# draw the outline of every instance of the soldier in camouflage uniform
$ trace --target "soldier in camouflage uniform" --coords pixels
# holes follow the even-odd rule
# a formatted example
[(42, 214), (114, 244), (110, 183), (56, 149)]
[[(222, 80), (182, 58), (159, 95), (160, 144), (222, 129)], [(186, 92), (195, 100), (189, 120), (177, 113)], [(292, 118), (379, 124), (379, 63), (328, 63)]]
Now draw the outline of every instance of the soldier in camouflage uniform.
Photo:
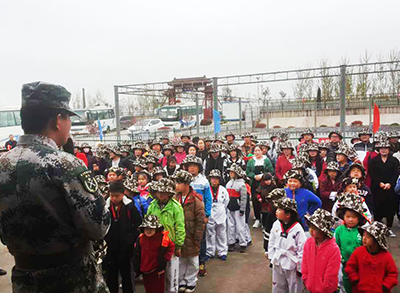
[(38, 82), (23, 85), (21, 116), (22, 124), (25, 134), (20, 138), (18, 146), (0, 158), (0, 233), (1, 239), (15, 259), (15, 266), (12, 271), (13, 292), (66, 292), (70, 293), (85, 292), (109, 292), (100, 270), (92, 254), (93, 250), (92, 242), (103, 238), (109, 229), (110, 217), (103, 198), (99, 192), (97, 184), (92, 178), (90, 173), (80, 160), (70, 154), (59, 150), (62, 145), (66, 143), (71, 125), (70, 116), (75, 115), (69, 108), (70, 93), (62, 86)]

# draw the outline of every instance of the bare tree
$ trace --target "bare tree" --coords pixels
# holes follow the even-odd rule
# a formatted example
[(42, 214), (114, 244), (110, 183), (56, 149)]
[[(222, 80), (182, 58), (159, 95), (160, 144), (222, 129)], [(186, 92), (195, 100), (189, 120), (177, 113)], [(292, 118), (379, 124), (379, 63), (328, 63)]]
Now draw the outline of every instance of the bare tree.
[[(293, 93), (295, 97), (302, 100), (303, 102), (306, 98), (311, 99), (312, 99), (313, 95), (313, 89), (314, 83), (313, 79), (310, 78), (312, 74), (313, 73), (309, 70), (305, 71), (301, 71), (297, 73), (298, 80), (297, 80), (295, 85), (293, 89)], [(307, 67), (311, 68), (311, 64)]]
[(400, 72), (395, 70), (400, 70), (400, 63), (397, 62), (400, 61), (400, 51), (396, 49), (394, 49), (389, 52), (389, 61), (394, 61), (398, 63), (393, 63), (389, 64), (390, 71), (389, 74), (390, 87), (391, 95), (395, 96), (399, 99), (400, 89)]
[(329, 75), (333, 73), (326, 67), (330, 67), (329, 60), (326, 58), (322, 58), (319, 62), (319, 67), (321, 67), (322, 68), (320, 73), (322, 77), (319, 82), (320, 82), (321, 93), (322, 99), (324, 102), (328, 101), (333, 100), (334, 96), (335, 86), (335, 82), (334, 78)]
[[(384, 72), (380, 72), (375, 75), (375, 77), (373, 81), (375, 90), (377, 95), (381, 97), (385, 97), (388, 91), (389, 83), (388, 79), (388, 75)], [(383, 62), (385, 58), (381, 53), (380, 53), (377, 58), (378, 62)], [(378, 65), (377, 68), (379, 70), (384, 71), (385, 69), (384, 65)]]
[[(359, 75), (357, 75), (356, 84), (356, 88), (355, 90), (357, 99), (366, 99), (368, 93), (371, 88), (371, 81), (369, 77), (369, 67), (366, 65), (361, 65), (359, 68)], [(365, 54), (360, 57), (360, 64), (364, 64), (369, 63), (372, 55), (371, 53), (370, 55), (366, 49)]]
[(79, 92), (77, 92), (72, 98), (72, 108), (75, 109), (81, 109), (83, 107), (82, 104), (82, 98)]
[(222, 88), (221, 93), (223, 101), (232, 101), (234, 100), (233, 93), (232, 89), (228, 86)]
[(286, 94), (284, 91), (280, 91), (279, 94), (280, 95), (282, 100), (287, 96), (287, 92)]

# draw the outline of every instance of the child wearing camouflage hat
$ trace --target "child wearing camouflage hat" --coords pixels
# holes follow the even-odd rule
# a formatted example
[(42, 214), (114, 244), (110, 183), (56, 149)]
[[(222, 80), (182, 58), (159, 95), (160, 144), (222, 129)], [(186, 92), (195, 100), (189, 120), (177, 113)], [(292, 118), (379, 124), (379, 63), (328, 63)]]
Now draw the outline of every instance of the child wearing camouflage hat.
[(170, 261), (175, 249), (175, 245), (169, 238), (168, 231), (164, 231), (158, 217), (151, 215), (146, 215), (141, 226), (140, 227), (142, 231), (135, 245), (135, 251), (134, 266), (136, 273), (136, 277), (143, 273), (143, 282), (146, 292), (147, 293), (164, 293), (165, 287), (165, 272), (167, 264)]
[(275, 202), (277, 222), (276, 220), (271, 230), (270, 239), (268, 247), (268, 256), (273, 266), (272, 288), (272, 292), (277, 293), (301, 293), (303, 289), (303, 285), (301, 279), (301, 267), (304, 245), (307, 239), (304, 231), (299, 221), (296, 201), (287, 197), (283, 197)]
[(335, 220), (329, 212), (320, 208), (319, 208), (311, 215), (305, 215), (311, 236), (305, 243), (304, 248), (302, 266), (301, 272), (303, 281), (307, 290), (314, 293), (319, 293), (336, 292), (338, 285), (338, 275), (341, 261), (340, 250), (334, 238), (331, 230)]
[(343, 225), (340, 225), (335, 231), (334, 236), (341, 252), (342, 260), (342, 270), (343, 276), (339, 275), (339, 283), (341, 288), (344, 288), (347, 293), (351, 293), (351, 284), (344, 270), (346, 264), (354, 250), (358, 247), (362, 245), (362, 238), (359, 232), (358, 228), (366, 223), (366, 220), (363, 213), (362, 199), (358, 194), (350, 193), (340, 199), (338, 204), (337, 215), (339, 218), (343, 220)]
[(365, 228), (362, 240), (363, 246), (356, 248), (350, 257), (345, 268), (345, 270), (351, 283), (353, 293), (372, 292), (390, 292), (398, 283), (398, 271), (392, 256), (388, 250), (388, 246), (386, 238), (388, 234), (388, 229), (386, 225), (380, 222), (373, 222), (371, 225)]

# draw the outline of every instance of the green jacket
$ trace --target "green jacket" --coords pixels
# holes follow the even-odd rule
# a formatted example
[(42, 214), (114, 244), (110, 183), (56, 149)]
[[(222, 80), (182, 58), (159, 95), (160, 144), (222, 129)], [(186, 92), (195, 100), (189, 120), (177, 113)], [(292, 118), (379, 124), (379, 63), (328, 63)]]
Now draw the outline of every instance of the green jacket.
[[(250, 179), (251, 180), (250, 185), (253, 183), (255, 175), (255, 161), (254, 156), (253, 158), (249, 160), (247, 164), (246, 173), (247, 175)], [(275, 171), (273, 166), (271, 162), (268, 158), (269, 157), (265, 157), (264, 162), (264, 172), (262, 173), (270, 172), (273, 176), (275, 173)]]
[(186, 237), (184, 213), (181, 204), (177, 201), (175, 199), (171, 198), (163, 209), (161, 210), (158, 200), (154, 200), (150, 205), (148, 209), (147, 214), (154, 215), (158, 217), (165, 230), (169, 232), (169, 238), (174, 242), (176, 247), (179, 248), (183, 246)]
[(359, 232), (357, 227), (352, 228), (348, 228), (344, 225), (340, 225), (335, 231), (335, 237), (337, 245), (339, 246), (342, 258), (342, 263), (346, 263), (349, 259), (351, 255), (357, 247), (362, 246), (362, 237)]

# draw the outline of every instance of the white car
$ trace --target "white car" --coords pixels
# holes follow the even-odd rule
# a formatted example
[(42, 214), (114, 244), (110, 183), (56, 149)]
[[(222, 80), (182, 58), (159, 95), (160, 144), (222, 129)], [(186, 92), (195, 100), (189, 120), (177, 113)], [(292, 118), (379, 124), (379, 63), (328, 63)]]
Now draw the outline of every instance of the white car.
[(165, 126), (161, 119), (145, 119), (137, 122), (133, 125), (128, 128), (128, 134), (132, 135), (142, 133), (152, 133), (156, 132), (159, 128), (161, 128)]

